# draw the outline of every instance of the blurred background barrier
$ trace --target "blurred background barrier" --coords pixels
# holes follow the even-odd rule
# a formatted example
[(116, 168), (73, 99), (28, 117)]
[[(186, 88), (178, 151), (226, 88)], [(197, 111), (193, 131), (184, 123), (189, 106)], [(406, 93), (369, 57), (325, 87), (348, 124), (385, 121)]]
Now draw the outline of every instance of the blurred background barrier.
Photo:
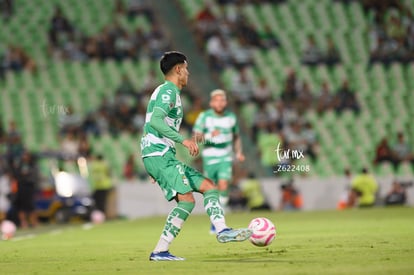
[[(118, 214), (123, 217), (132, 218), (145, 217), (157, 215), (164, 215), (168, 214), (174, 202), (167, 202), (163, 197), (163, 195), (158, 186), (150, 183), (137, 180), (132, 182), (123, 182), (116, 187), (117, 197), (117, 204)], [(303, 205), (301, 209), (305, 211), (318, 210), (336, 209), (338, 203), (341, 199), (349, 186), (349, 182), (342, 177), (333, 177), (328, 179), (310, 178), (299, 178), (295, 179), (293, 184), (302, 195), (303, 199)], [(281, 186), (287, 181), (282, 179), (266, 178), (259, 179), (264, 194), (272, 210), (277, 210), (279, 206), (282, 195)], [(383, 199), (391, 187), (393, 181), (393, 177), (382, 177), (377, 179), (379, 184), (378, 199), (378, 204), (382, 204)], [(192, 213), (205, 214), (203, 206), (201, 194), (195, 194), (196, 200), (196, 205)], [(414, 206), (414, 187), (407, 187), (407, 205)]]

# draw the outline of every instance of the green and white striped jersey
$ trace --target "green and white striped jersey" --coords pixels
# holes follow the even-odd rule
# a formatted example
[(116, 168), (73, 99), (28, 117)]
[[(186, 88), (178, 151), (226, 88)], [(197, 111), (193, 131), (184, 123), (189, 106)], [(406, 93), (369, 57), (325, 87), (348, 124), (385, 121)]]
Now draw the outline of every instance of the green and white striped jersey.
[[(213, 164), (225, 161), (232, 161), (233, 157), (233, 142), (234, 136), (239, 134), (239, 129), (236, 116), (234, 113), (226, 110), (222, 115), (218, 115), (211, 109), (200, 113), (193, 128), (194, 133), (202, 133), (204, 136), (204, 147), (202, 151), (202, 155), (203, 161), (207, 164)], [(219, 130), (219, 135), (212, 137), (213, 130)]]
[(164, 83), (156, 88), (152, 94), (147, 107), (143, 135), (141, 141), (141, 149), (142, 157), (157, 156), (163, 156), (171, 148), (175, 153), (175, 142), (169, 137), (164, 136), (156, 130), (149, 124), (154, 111), (158, 108), (168, 115), (164, 119), (164, 123), (170, 127), (170, 129), (174, 131), (174, 134), (179, 135), (178, 133), (183, 116), (183, 111), (180, 96), (180, 91), (176, 85), (169, 81), (165, 81)]

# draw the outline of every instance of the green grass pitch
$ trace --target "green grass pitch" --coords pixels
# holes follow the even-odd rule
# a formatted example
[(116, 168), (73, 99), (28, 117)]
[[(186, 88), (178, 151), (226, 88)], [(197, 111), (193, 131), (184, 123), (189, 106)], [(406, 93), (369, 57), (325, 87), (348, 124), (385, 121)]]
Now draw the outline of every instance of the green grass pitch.
[(414, 274), (414, 208), (379, 208), (343, 211), (301, 212), (268, 212), (236, 213), (227, 215), (228, 225), (235, 227), (245, 227), (252, 218), (263, 216), (273, 220), (277, 229), (277, 237), (270, 246), (263, 248), (253, 246), (250, 242), (219, 244), (214, 237), (208, 234), (209, 226), (207, 215), (190, 216), (184, 226), (180, 235), (171, 246), (171, 253), (187, 258), (182, 262), (149, 262), (148, 257), (158, 239), (165, 217), (158, 217), (128, 221), (113, 221), (91, 227), (79, 225), (68, 226), (57, 229), (49, 226), (30, 231), (20, 231), (13, 240), (0, 241), (0, 274), (197, 274), (381, 274)]

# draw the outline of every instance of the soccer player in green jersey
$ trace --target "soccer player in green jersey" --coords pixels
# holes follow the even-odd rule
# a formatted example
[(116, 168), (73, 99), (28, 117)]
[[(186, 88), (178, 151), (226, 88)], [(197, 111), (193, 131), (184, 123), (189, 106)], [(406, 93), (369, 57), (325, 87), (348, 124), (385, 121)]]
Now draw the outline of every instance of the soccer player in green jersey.
[(211, 223), (217, 228), (217, 239), (220, 242), (243, 241), (249, 238), (252, 233), (250, 229), (231, 229), (226, 224), (223, 210), (219, 202), (219, 196), (217, 188), (211, 180), (205, 177), (198, 171), (177, 160), (175, 156), (175, 143), (179, 143), (186, 147), (193, 157), (200, 152), (196, 141), (192, 139), (186, 139), (178, 132), (183, 116), (183, 110), (180, 98), (180, 90), (187, 84), (189, 73), (187, 59), (181, 52), (166, 52), (160, 60), (160, 67), (165, 77), (165, 82), (156, 88), (152, 94), (147, 107), (143, 136), (141, 140), (141, 149), (144, 165), (148, 173), (158, 184), (164, 193), (166, 200), (174, 200), (178, 203), (170, 212), (159, 240), (149, 259), (153, 261), (165, 261), (184, 260), (184, 258), (173, 256), (169, 251), (169, 245), (177, 236), (183, 224), (193, 210), (195, 203), (193, 192), (199, 192), (203, 194), (205, 209), (210, 218)]
[[(233, 155), (235, 152), (235, 156), (238, 161), (244, 161), (245, 157), (242, 151), (242, 145), (236, 115), (232, 112), (226, 109), (227, 105), (226, 92), (220, 89), (216, 89), (210, 93), (210, 109), (199, 114), (193, 129), (194, 135), (198, 141), (202, 140), (204, 144), (204, 148), (202, 152), (203, 168), (204, 174), (215, 182), (218, 187), (219, 193), (219, 200), (223, 208), (228, 204), (229, 196), (228, 191), (229, 183), (232, 178), (232, 173)], [(211, 232), (215, 233), (216, 230), (212, 224)]]

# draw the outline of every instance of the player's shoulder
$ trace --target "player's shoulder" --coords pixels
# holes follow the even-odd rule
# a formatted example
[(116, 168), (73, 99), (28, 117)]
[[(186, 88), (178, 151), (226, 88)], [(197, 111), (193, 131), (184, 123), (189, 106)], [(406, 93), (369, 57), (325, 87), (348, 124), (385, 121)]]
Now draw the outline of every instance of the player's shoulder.
[(202, 112), (204, 115), (205, 116), (215, 116), (215, 114), (214, 110), (210, 108), (211, 109), (208, 109)]
[(172, 83), (167, 81), (165, 82), (159, 86), (159, 91), (162, 93), (167, 93), (172, 94), (177, 92), (177, 87)]
[(158, 87), (157, 97), (158, 99), (162, 99), (162, 101), (166, 101), (175, 100), (175, 99), (177, 95), (177, 89), (175, 85), (171, 83), (167, 82), (165, 82)]

